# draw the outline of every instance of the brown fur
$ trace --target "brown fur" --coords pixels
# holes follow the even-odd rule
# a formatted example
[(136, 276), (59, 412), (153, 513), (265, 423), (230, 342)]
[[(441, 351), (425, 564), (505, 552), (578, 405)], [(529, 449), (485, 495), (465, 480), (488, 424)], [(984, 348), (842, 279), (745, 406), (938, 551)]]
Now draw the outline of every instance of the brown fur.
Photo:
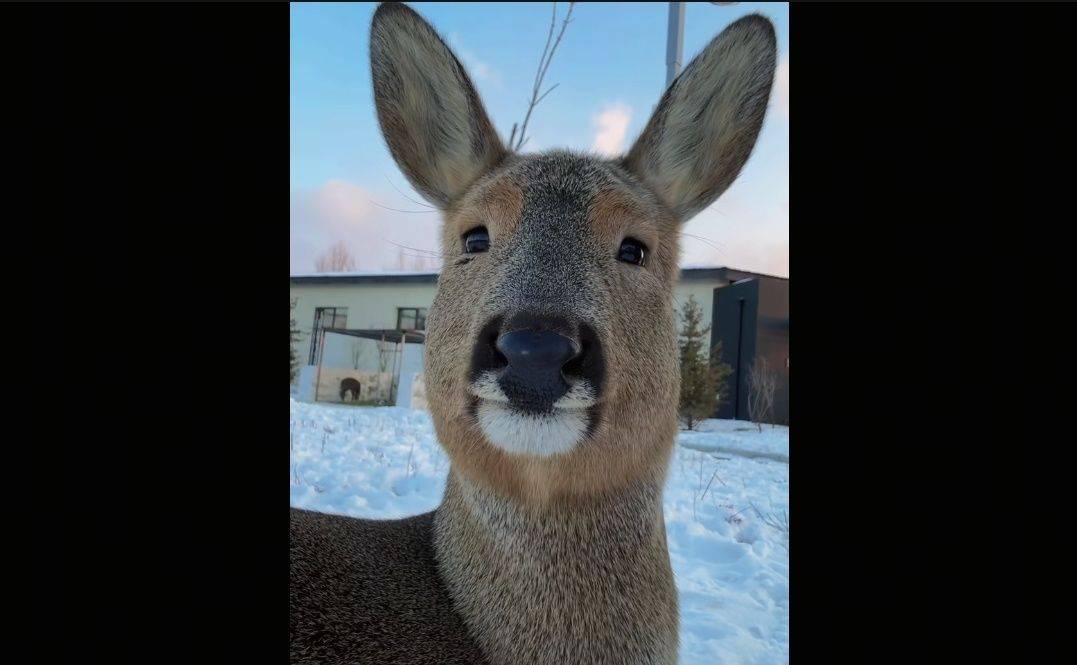
[(501, 501), (488, 490), (453, 475), (435, 520), (435, 539), (439, 569), (458, 610), (492, 663), (674, 663), (677, 655), (677, 599), (666, 548), (665, 531), (661, 516), (660, 487), (647, 482), (633, 489), (566, 502), (554, 501), (541, 505)]
[(520, 219), (523, 207), (523, 193), (519, 185), (508, 179), (503, 178), (475, 186), (464, 201), (446, 211), (442, 242), (455, 247), (461, 236), (469, 230), (479, 226), (486, 226), (491, 234), (509, 234), (514, 230)]
[[(445, 497), (430, 522), (430, 550), (413, 544), (427, 541), (410, 525), (397, 552), (370, 522), (293, 530), (304, 598), (319, 597), (347, 617), (302, 615), (299, 654), (342, 642), (354, 649), (361, 638), (346, 633), (348, 620), (360, 631), (386, 620), (385, 641), (370, 642), (371, 653), (413, 653), (414, 662), (429, 662), (434, 649), (409, 621), (431, 620), (426, 637), (462, 629), (461, 650), (474, 643), (491, 663), (673, 663), (677, 654), (677, 600), (665, 537), (661, 495), (676, 431), (679, 379), (672, 289), (677, 275), (679, 224), (711, 202), (733, 181), (747, 157), (760, 127), (775, 64), (773, 29), (765, 19), (752, 16), (732, 24), (691, 63), (666, 94), (641, 137), (621, 161), (559, 151), (533, 155), (506, 154), (459, 62), (421, 17), (402, 5), (381, 5), (375, 15), (370, 49), (378, 116), (390, 150), (413, 185), (446, 214), (441, 245), (446, 258), (427, 320), (426, 385), (433, 424), (452, 462)], [(569, 451), (544, 457), (508, 452), (488, 441), (474, 415), (469, 373), (472, 349), (488, 322), (523, 313), (579, 322), (593, 329), (605, 366), (592, 429)], [(378, 575), (371, 561), (383, 556), (395, 564), (410, 552), (421, 561), (408, 572), (434, 591), (420, 594), (389, 568)], [(643, 267), (617, 261), (618, 246), (628, 236), (645, 243), (648, 253)], [(490, 231), (489, 251), (464, 254), (461, 236), (479, 225)], [(404, 598), (379, 599), (374, 606), (363, 605), (364, 589), (392, 590), (397, 583)], [(451, 599), (454, 616), (419, 611), (425, 601), (443, 609), (439, 588)], [(369, 616), (376, 612), (398, 612), (407, 607), (404, 623)], [(343, 538), (339, 553), (325, 559), (316, 549), (333, 546), (336, 537)], [(340, 634), (318, 630), (319, 620), (342, 626)], [(381, 528), (400, 537), (400, 528), (390, 521)]]
[(394, 522), (363, 520), (292, 509), (290, 521), (291, 541), (290, 626), (291, 662), (297, 665), (360, 664), (438, 665), (449, 664), (469, 665), (484, 662), (481, 652), (469, 635), (435, 569), (432, 535), (433, 512)]
[[(626, 438), (673, 441), (679, 376), (676, 361), (671, 285), (677, 263), (676, 222), (645, 193), (605, 189), (587, 206), (583, 221), (594, 220), (584, 232), (598, 245), (615, 245), (627, 233), (657, 240), (660, 228), (667, 237), (664, 243), (653, 242), (652, 266), (655, 274), (640, 275), (610, 259), (580, 275), (584, 281), (600, 285), (617, 276), (600, 297), (609, 301), (609, 315), (594, 322), (604, 340), (611, 370), (606, 391), (607, 410), (604, 421), (589, 443), (569, 453), (547, 459), (513, 456), (489, 444), (472, 419), (455, 417), (467, 409), (466, 364), (470, 348), (484, 320), (503, 305), (475, 286), (520, 280), (541, 281), (544, 275), (533, 269), (524, 274), (506, 275), (493, 250), (464, 264), (446, 265), (439, 280), (439, 290), (428, 316), (427, 382), (439, 398), (430, 404), (440, 439), (458, 469), (476, 482), (488, 484), (504, 496), (527, 500), (569, 499), (621, 488), (645, 475), (663, 476), (669, 447), (625, 446)], [(489, 200), (503, 200), (522, 176), (511, 163), (476, 186), (458, 206), (459, 212), (449, 217), (443, 240), (446, 252), (458, 251), (460, 234), (480, 219), (488, 227), (492, 243), (515, 232), (520, 223), (520, 207), (516, 200), (490, 215)], [(635, 361), (638, 348), (661, 349), (653, 363), (641, 365)], [(654, 404), (644, 411), (637, 408), (637, 394), (648, 395)], [(618, 307), (613, 300), (633, 300), (633, 307)], [(638, 215), (620, 217), (613, 215), (630, 209)], [(612, 179), (606, 187), (622, 187)]]

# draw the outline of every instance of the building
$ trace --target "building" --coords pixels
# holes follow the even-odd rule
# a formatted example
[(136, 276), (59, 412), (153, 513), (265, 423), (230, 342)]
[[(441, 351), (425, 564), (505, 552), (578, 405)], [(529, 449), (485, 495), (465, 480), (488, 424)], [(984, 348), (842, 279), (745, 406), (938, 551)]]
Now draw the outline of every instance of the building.
[[(783, 374), (782, 416), (776, 416), (776, 422), (787, 422), (788, 386), (788, 279), (748, 272), (725, 267), (684, 267), (674, 293), (678, 308), (691, 294), (701, 307), (704, 325), (710, 325), (715, 317), (722, 323), (722, 331), (712, 326), (711, 347), (723, 340), (723, 356), (734, 368), (738, 389), (723, 408), (722, 417), (747, 418), (747, 369), (757, 353), (766, 354), (769, 364)], [(367, 336), (399, 335), (399, 331), (421, 333), (425, 328), (425, 317), (436, 292), (437, 273), (385, 271), (294, 275), (290, 279), (291, 298), (296, 302), (293, 314), (300, 332), (296, 348), (298, 357), (309, 366), (317, 364), (320, 345), (326, 329), (365, 331)], [(731, 285), (735, 288), (718, 295)], [(745, 305), (732, 305), (743, 300)]]
[(750, 407), (750, 373), (755, 362), (766, 369), (775, 384), (773, 394), (773, 408), (767, 421), (779, 424), (789, 425), (789, 279), (758, 275), (730, 283), (713, 291), (711, 349), (721, 342), (723, 362), (729, 364), (733, 370), (730, 382), (737, 389), (730, 392), (718, 409), (717, 417), (753, 420)]

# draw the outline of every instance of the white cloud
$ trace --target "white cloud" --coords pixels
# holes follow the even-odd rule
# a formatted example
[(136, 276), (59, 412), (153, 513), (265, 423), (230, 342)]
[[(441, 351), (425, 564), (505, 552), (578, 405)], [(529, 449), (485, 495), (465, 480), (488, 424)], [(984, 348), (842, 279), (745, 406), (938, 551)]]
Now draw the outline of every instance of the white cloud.
[(328, 228), (345, 233), (350, 229), (361, 227), (364, 219), (369, 217), (375, 210), (369, 193), (356, 184), (334, 178), (320, 188), (313, 191), (309, 199), (309, 204), (318, 217), (326, 221)]
[(481, 82), (489, 83), (498, 88), (502, 88), (502, 76), (498, 70), (465, 47), (457, 35), (454, 33), (449, 36), (449, 44), (454, 53), (461, 59), (470, 77), (475, 81), (476, 85)]
[(776, 74), (774, 98), (776, 107), (781, 115), (786, 119), (789, 119), (789, 60), (788, 56), (783, 56), (778, 65)]
[[(399, 245), (427, 250), (436, 250), (439, 245), (438, 227), (441, 219), (437, 213), (405, 199), (398, 192), (372, 192), (354, 183), (333, 179), (318, 188), (292, 191), (290, 229), (290, 269), (292, 273), (313, 272), (316, 258), (338, 241), (343, 241), (356, 260), (357, 269), (408, 268), (433, 268), (441, 263), (434, 258), (421, 259), (426, 253), (403, 248)], [(382, 205), (400, 210), (387, 210)]]
[(461, 57), (464, 61), (469, 73), (478, 81), (489, 81), (496, 84), (501, 84), (501, 78), (500, 73), (491, 66), (485, 62), (468, 52), (461, 52)]
[(615, 156), (625, 151), (624, 142), (632, 113), (631, 107), (619, 103), (606, 106), (603, 110), (594, 117), (592, 123), (596, 130), (591, 149), (606, 156)]

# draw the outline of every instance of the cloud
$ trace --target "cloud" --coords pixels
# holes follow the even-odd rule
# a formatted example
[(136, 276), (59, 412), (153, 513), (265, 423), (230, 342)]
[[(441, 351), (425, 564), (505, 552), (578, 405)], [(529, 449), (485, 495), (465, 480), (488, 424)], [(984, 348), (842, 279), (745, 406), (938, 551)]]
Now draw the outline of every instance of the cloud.
[[(291, 198), (290, 223), (290, 270), (293, 274), (313, 272), (315, 259), (338, 241), (343, 241), (355, 259), (359, 270), (402, 268), (436, 268), (441, 262), (433, 257), (422, 259), (427, 254), (403, 248), (399, 245), (435, 251), (439, 246), (438, 230), (440, 219), (437, 213), (405, 199), (397, 192), (373, 192), (351, 182), (335, 179), (313, 189), (293, 190)], [(378, 204), (404, 211), (388, 210)]]
[(502, 77), (500, 72), (488, 63), (480, 58), (464, 46), (457, 34), (453, 33), (449, 37), (449, 44), (454, 53), (462, 60), (469, 75), (476, 83), (487, 82), (498, 88), (502, 87)]
[(606, 156), (615, 156), (625, 151), (624, 142), (632, 113), (631, 107), (619, 103), (606, 106), (601, 112), (594, 117), (592, 122), (596, 130), (591, 149)]
[(469, 52), (461, 51), (460, 55), (464, 62), (470, 75), (474, 77), (477, 81), (488, 81), (496, 85), (500, 85), (502, 81), (500, 73), (491, 66)]
[(778, 65), (776, 74), (774, 98), (776, 107), (781, 116), (788, 120), (789, 116), (789, 60), (788, 56), (783, 56)]
[(369, 193), (357, 185), (343, 180), (333, 179), (314, 191), (308, 199), (311, 211), (327, 223), (327, 228), (343, 232), (361, 226), (364, 219), (369, 217), (375, 210)]

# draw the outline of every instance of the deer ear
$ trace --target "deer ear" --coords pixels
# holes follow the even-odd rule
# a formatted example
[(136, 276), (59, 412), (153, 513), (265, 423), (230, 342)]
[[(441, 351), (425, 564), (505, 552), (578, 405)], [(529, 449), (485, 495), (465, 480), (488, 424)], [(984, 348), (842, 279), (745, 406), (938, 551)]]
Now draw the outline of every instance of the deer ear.
[(732, 184), (752, 151), (762, 124), (774, 76), (776, 60), (776, 41), (774, 29), (769, 20), (759, 15), (749, 15), (729, 25), (700, 52), (669, 87), (644, 130), (621, 163), (653, 188), (683, 222), (705, 208)]
[(498, 164), (506, 153), (467, 74), (459, 61), (432, 27), (414, 11), (402, 3), (385, 2), (375, 10), (371, 29), (370, 52), (374, 97), (381, 131), (396, 162), (414, 187), (432, 204), (444, 208), (467, 189), (478, 177)]

